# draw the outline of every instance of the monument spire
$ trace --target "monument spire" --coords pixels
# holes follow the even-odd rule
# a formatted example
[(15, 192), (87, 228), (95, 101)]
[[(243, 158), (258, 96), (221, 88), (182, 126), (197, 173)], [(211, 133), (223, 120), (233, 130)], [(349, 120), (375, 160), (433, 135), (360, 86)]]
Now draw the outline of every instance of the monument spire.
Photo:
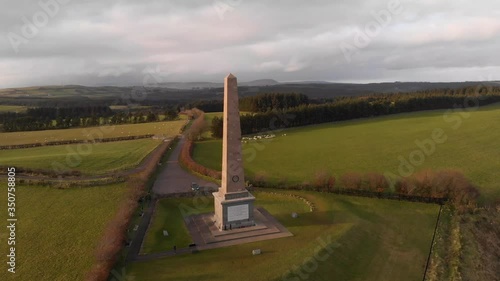
[(224, 102), (223, 125), (223, 144), (222, 167), (222, 175), (221, 192), (223, 193), (243, 191), (245, 190), (245, 183), (242, 158), (241, 133), (238, 95), (237, 82), (237, 78), (231, 73), (224, 79)]
[(253, 205), (255, 197), (246, 190), (245, 183), (242, 154), (241, 135), (237, 79), (231, 72), (224, 80), (224, 102), (223, 125), (222, 177), (221, 186), (218, 191), (213, 193), (215, 213), (214, 216), (215, 225), (221, 230), (250, 226), (254, 225), (254, 218)]

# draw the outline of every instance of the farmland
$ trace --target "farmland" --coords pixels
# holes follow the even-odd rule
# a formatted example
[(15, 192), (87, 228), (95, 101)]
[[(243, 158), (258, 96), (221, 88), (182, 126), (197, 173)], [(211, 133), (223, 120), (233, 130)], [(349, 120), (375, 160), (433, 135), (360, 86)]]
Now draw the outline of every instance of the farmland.
[(7, 112), (14, 112), (18, 113), (25, 112), (27, 108), (24, 106), (5, 105), (4, 105), (0, 105), (0, 113)]
[(103, 143), (62, 145), (8, 150), (0, 150), (0, 157), (4, 162), (11, 166), (36, 169), (52, 169), (62, 166), (69, 170), (78, 170), (85, 174), (99, 174), (130, 169), (138, 165), (144, 157), (160, 144), (161, 140), (142, 139), (138, 140), (123, 141)]
[[(277, 182), (283, 180), (293, 183), (300, 183), (311, 180), (318, 171), (329, 171), (338, 176), (351, 171), (391, 173), (398, 176), (400, 168), (405, 161), (410, 163), (409, 170), (456, 168), (464, 172), (480, 189), (485, 201), (500, 196), (498, 167), (500, 166), (500, 151), (496, 144), (500, 136), (500, 104), (494, 104), (469, 112), (450, 112), (443, 110), (419, 112), (325, 124), (296, 128), (275, 132), (276, 138), (258, 141), (249, 141), (243, 144), (243, 150), (246, 174), (251, 177), (261, 173), (268, 181)], [(221, 140), (209, 140), (196, 143), (193, 158), (201, 164), (216, 169), (221, 169)], [(428, 144), (428, 151), (421, 149), (423, 142), (429, 143), (435, 130), (442, 130), (441, 138), (445, 140), (440, 143)], [(421, 151), (425, 158), (418, 165), (411, 165), (409, 157), (415, 151)]]
[(176, 120), (178, 121), (155, 122), (151, 123), (131, 124), (110, 126), (106, 126), (79, 128), (56, 130), (31, 131), (0, 133), (0, 145), (6, 145), (27, 144), (32, 143), (71, 140), (87, 140), (107, 138), (133, 136), (149, 134), (154, 134), (163, 135), (167, 137), (172, 137), (178, 134), (180, 130), (186, 121), (184, 120)]
[[(126, 188), (120, 184), (87, 188), (80, 188), (64, 190), (38, 186), (17, 186), (16, 195), (17, 216), (18, 220), (16, 232), (16, 249), (18, 262), (15, 275), (3, 270), (0, 274), (0, 280), (58, 280), (62, 281), (71, 280), (83, 280), (85, 274), (91, 267), (95, 260), (94, 252), (101, 237), (106, 224), (116, 212)], [(3, 253), (7, 253), (8, 243), (1, 243), (0, 249)], [(5, 207), (7, 203), (7, 196), (0, 196), (0, 204)], [(4, 222), (7, 218), (7, 212), (1, 212), (0, 217)], [(0, 184), (5, 187), (7, 182), (1, 179)], [(4, 242), (5, 236), (2, 236), (2, 242)], [(1, 233), (6, 236), (6, 231)]]
[[(257, 204), (264, 207), (291, 231), (295, 236), (285, 238), (263, 241), (204, 251), (193, 255), (182, 255), (146, 262), (132, 263), (127, 269), (127, 276), (139, 280), (275, 280), (299, 278), (290, 269), (301, 268), (306, 260), (313, 255), (319, 244), (318, 239), (325, 241), (334, 249), (327, 259), (317, 263), (317, 269), (304, 273), (312, 280), (421, 280), (437, 214), (439, 207), (435, 205), (352, 197), (311, 192), (292, 192), (314, 203), (317, 209), (311, 213), (303, 201), (291, 197), (263, 192), (255, 192)], [(151, 236), (155, 236), (157, 242), (149, 245), (156, 246), (156, 250), (165, 250), (169, 243), (161, 234), (161, 228), (181, 229), (167, 240), (188, 242), (182, 221), (178, 205), (183, 204), (193, 204), (193, 199), (165, 199), (160, 208), (169, 209), (177, 219), (167, 225), (163, 215), (158, 216)], [(211, 200), (206, 205), (199, 207), (200, 212), (206, 212), (213, 206)], [(252, 249), (262, 249), (263, 254), (259, 256), (251, 256)], [(295, 220), (289, 215), (296, 211), (300, 216)]]

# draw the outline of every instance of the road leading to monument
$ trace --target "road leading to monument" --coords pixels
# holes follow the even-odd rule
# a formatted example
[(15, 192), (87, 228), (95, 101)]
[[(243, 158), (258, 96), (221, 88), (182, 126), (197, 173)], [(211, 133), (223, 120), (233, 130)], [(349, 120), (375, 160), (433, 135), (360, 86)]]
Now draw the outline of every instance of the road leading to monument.
[[(179, 156), (185, 141), (185, 136), (181, 134), (179, 141), (170, 155), (165, 167), (157, 177), (152, 189), (154, 193), (160, 196), (175, 193), (180, 193), (191, 192), (191, 183), (196, 182), (199, 186), (218, 187), (217, 184), (203, 180), (184, 170), (180, 165), (178, 161)], [(139, 255), (142, 244), (151, 221), (152, 216), (154, 212), (156, 201), (153, 201), (149, 207), (145, 210), (135, 237), (132, 242), (130, 249), (127, 256), (127, 261), (146, 260), (160, 258), (166, 256), (174, 255), (174, 251), (167, 251), (160, 253), (144, 255)], [(190, 252), (190, 249), (178, 249), (178, 253)]]
[(218, 188), (217, 184), (204, 180), (188, 172), (181, 167), (178, 160), (182, 148), (185, 142), (185, 136), (181, 136), (177, 145), (172, 152), (167, 162), (167, 167), (161, 171), (156, 180), (152, 189), (154, 193), (160, 196), (173, 193), (183, 193), (191, 191), (191, 185), (194, 181), (200, 186)]

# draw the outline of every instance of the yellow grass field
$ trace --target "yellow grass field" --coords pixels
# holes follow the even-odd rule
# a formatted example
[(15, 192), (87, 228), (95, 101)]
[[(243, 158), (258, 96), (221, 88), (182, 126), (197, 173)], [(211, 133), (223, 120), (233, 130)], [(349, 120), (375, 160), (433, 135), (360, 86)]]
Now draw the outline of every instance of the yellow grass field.
[(186, 120), (178, 120), (174, 121), (159, 122), (147, 123), (106, 126), (79, 128), (54, 130), (34, 131), (16, 132), (0, 133), (0, 145), (11, 145), (26, 144), (42, 142), (60, 141), (67, 140), (87, 140), (103, 138), (120, 137), (152, 134), (163, 135), (167, 137), (172, 137), (178, 134), (183, 125), (185, 124)]

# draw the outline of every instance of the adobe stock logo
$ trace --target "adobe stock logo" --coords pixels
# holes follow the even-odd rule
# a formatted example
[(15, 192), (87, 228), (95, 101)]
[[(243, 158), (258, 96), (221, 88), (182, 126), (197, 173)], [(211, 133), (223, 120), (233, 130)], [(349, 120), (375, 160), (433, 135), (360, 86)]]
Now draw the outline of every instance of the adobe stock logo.
[(10, 43), (12, 47), (16, 54), (21, 50), (19, 49), (22, 44), (28, 44), (30, 39), (34, 38), (39, 34), (40, 30), (47, 26), (52, 18), (53, 18), (61, 11), (61, 6), (65, 5), (72, 0), (41, 0), (37, 3), (40, 9), (34, 13), (30, 19), (24, 16), (21, 19), (23, 23), (20, 29), (20, 33), (13, 32), (9, 32), (7, 36)]

